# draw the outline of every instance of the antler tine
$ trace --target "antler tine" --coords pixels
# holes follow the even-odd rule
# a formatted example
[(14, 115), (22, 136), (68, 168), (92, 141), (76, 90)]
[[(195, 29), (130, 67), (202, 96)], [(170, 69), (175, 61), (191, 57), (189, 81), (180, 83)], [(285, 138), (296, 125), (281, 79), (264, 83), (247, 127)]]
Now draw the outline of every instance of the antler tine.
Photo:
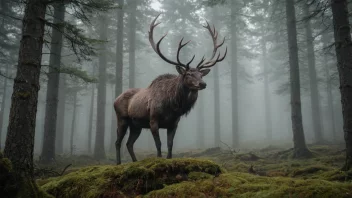
[(204, 55), (199, 63), (198, 62), (197, 68), (206, 60)]
[(213, 61), (209, 61), (207, 62), (203, 65), (198, 68), (200, 69), (209, 68), (213, 66), (217, 63), (223, 61), (227, 54), (227, 47), (226, 47), (224, 55), (220, 58), (220, 51), (219, 53), (216, 60)]
[[(161, 23), (162, 22), (160, 22), (156, 24), (155, 23), (157, 19), (160, 15), (159, 13), (154, 20), (152, 22), (150, 26), (149, 35), (149, 40), (152, 47), (155, 52), (165, 61), (173, 65), (177, 66), (181, 66), (185, 68), (187, 68), (187, 66), (179, 62), (175, 62), (168, 59), (161, 53), (160, 47), (161, 41), (167, 36), (167, 32), (164, 36), (163, 35), (157, 43), (156, 46), (153, 37), (153, 32), (155, 27)], [(179, 48), (178, 52), (179, 54), (179, 50), (180, 50)], [(182, 45), (181, 49), (183, 47)], [(186, 45), (188, 42), (185, 44)]]
[[(187, 41), (186, 43), (182, 44), (182, 42), (184, 38), (182, 38), (179, 43), (179, 44), (177, 52), (177, 59), (179, 66), (182, 66), (186, 68), (187, 70), (189, 67), (189, 65), (190, 63), (186, 65), (182, 63), (181, 62), (179, 58), (179, 55), (182, 48), (188, 44), (191, 40)], [(194, 58), (194, 56), (191, 61), (189, 62), (192, 62)]]
[(187, 66), (188, 69), (189, 67), (191, 63), (191, 61), (192, 63), (195, 57), (195, 55), (193, 55), (192, 59), (188, 62), (186, 66)]

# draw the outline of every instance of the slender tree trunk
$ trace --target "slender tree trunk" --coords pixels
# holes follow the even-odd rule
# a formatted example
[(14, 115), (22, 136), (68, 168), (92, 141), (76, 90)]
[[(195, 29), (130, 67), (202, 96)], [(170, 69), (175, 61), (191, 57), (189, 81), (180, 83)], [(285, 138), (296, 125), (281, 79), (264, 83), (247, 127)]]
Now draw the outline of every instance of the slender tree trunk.
[[(213, 68), (214, 74), (213, 72), (214, 88), (214, 93), (213, 97), (214, 105), (214, 146), (219, 148), (221, 139), (221, 134), (220, 117), (221, 119), (220, 112), (220, 91), (219, 72), (219, 67), (215, 67)], [(218, 6), (216, 6), (212, 8), (212, 19), (215, 24), (218, 22)]]
[(204, 101), (203, 96), (204, 98), (204, 94), (203, 92), (199, 92), (198, 100), (197, 101), (198, 105), (197, 118), (197, 145), (199, 149), (203, 149), (204, 147), (204, 135), (205, 131), (204, 122), (204, 109), (202, 108), (205, 108)]
[(233, 135), (232, 144), (233, 147), (239, 147), (239, 136), (238, 115), (238, 68), (237, 47), (237, 15), (236, 6), (235, 1), (231, 1), (231, 52), (232, 54), (231, 59), (232, 57), (231, 64), (231, 81), (232, 107), (232, 131)]
[(263, 60), (262, 62), (264, 69), (263, 68), (264, 76), (264, 94), (265, 110), (265, 114), (266, 132), (266, 136), (268, 141), (271, 142), (272, 140), (272, 128), (271, 109), (270, 95), (269, 80), (269, 70), (267, 62), (267, 54), (266, 41), (264, 37), (265, 36), (263, 33), (262, 44), (262, 56)]
[[(115, 98), (116, 98), (122, 93), (123, 75), (123, 44), (124, 16), (124, 12), (123, 7), (117, 10), (117, 23), (116, 52), (116, 65), (115, 74), (116, 78), (115, 83)], [(113, 152), (114, 151), (117, 132), (117, 119), (114, 109), (112, 112), (111, 138), (111, 149), (109, 149)], [(124, 0), (117, 0), (118, 5), (124, 6)]]
[(136, 29), (136, 22), (137, 24), (136, 18), (137, 0), (130, 0), (128, 1), (129, 13), (129, 22), (128, 20), (129, 28), (128, 40), (129, 42), (129, 86), (130, 88), (134, 88), (135, 86), (135, 74), (136, 76), (135, 69), (135, 53)]
[(76, 117), (77, 101), (77, 92), (74, 92), (73, 99), (73, 110), (72, 117), (73, 115), (71, 126), (70, 144), (70, 154), (72, 157), (74, 150), (74, 143), (73, 145), (74, 141), (73, 142), (74, 138), (74, 133), (76, 129)]
[(64, 143), (64, 139), (65, 123), (66, 95), (66, 74), (62, 73), (60, 74), (59, 87), (59, 95), (58, 108), (58, 112), (56, 130), (56, 152), (57, 154), (61, 154), (65, 151), (63, 149)]
[[(0, 150), (2, 147), (1, 145), (2, 141), (2, 134), (3, 130), (2, 132), (3, 127), (4, 115), (5, 106), (7, 94), (7, 78), (4, 79), (3, 92), (1, 105), (0, 116)], [(5, 74), (7, 77), (8, 73), (9, 67), (10, 66), (6, 65), (6, 69)]]
[[(62, 34), (62, 30), (58, 30), (53, 27), (52, 33), (50, 61), (49, 65), (50, 65), (49, 69), (47, 89), (46, 102), (45, 120), (44, 127), (44, 136), (41, 159), (41, 163), (49, 163), (55, 160), (55, 147), (56, 129), (57, 113), (58, 107), (59, 85), (59, 79), (60, 75), (58, 71), (61, 65), (61, 53), (63, 38)], [(54, 19), (53, 23), (56, 24), (62, 23), (64, 21), (65, 13), (65, 7), (63, 3), (58, 3), (54, 5)]]
[[(337, 140), (337, 136), (335, 126), (335, 120), (333, 104), (333, 100), (332, 89), (331, 84), (329, 67), (328, 60), (328, 55), (324, 53), (323, 62), (325, 72), (326, 80), (326, 85), (327, 101), (328, 123), (330, 123), (330, 128), (329, 133), (331, 133), (335, 143)], [(327, 33), (324, 33), (322, 38), (323, 44), (323, 48), (325, 49), (328, 47), (329, 43), (329, 39)]]
[(214, 79), (214, 141), (215, 147), (219, 147), (220, 145), (221, 134), (220, 117), (220, 95), (219, 76), (219, 69), (218, 67), (214, 67), (214, 71), (213, 75)]
[[(92, 84), (92, 88), (90, 109), (89, 115), (88, 132), (88, 139), (87, 146), (89, 155), (90, 154), (92, 153), (91, 148), (93, 147), (91, 146), (92, 140), (93, 125), (94, 109), (94, 104), (95, 94), (96, 84)], [(93, 75), (94, 77), (96, 72), (96, 68), (94, 64), (93, 66)]]
[(24, 15), (22, 22), (22, 36), (20, 44), (17, 71), (14, 82), (7, 137), (5, 145), (4, 154), (12, 163), (12, 169), (16, 176), (16, 185), (18, 195), (26, 195), (26, 197), (37, 197), (39, 193), (33, 177), (33, 157), (37, 107), (38, 99), (40, 70), (41, 68), (42, 50), (44, 38), (45, 15), (47, 4), (41, 0), (26, 0)]
[[(95, 144), (94, 155), (95, 159), (105, 159), (105, 149), (104, 145), (105, 133), (105, 118), (106, 96), (106, 69), (107, 65), (106, 48), (106, 43), (105, 43), (101, 45), (101, 46), (99, 58), (99, 80), (98, 84), (97, 105), (97, 118), (96, 133)], [(106, 41), (107, 39), (107, 30), (108, 28), (107, 17), (104, 13), (101, 17), (100, 21), (101, 25), (100, 30), (100, 40)]]
[(308, 157), (312, 154), (309, 151), (306, 146), (302, 120), (301, 104), (300, 89), (299, 66), (298, 55), (297, 38), (296, 21), (295, 13), (294, 0), (286, 0), (286, 12), (288, 40), (289, 55), (290, 73), (290, 80), (291, 102), (291, 115), (293, 136), (294, 148), (294, 157), (297, 158), (304, 157)]
[[(322, 143), (323, 141), (322, 127), (321, 118), (320, 104), (317, 79), (315, 57), (314, 46), (314, 42), (313, 44), (314, 39), (312, 35), (312, 31), (310, 19), (306, 19), (305, 24), (306, 37), (307, 49), (308, 65), (309, 73), (310, 91), (311, 107), (313, 124), (313, 128), (315, 136), (315, 142), (318, 143)], [(307, 3), (304, 3), (303, 9), (306, 17), (310, 16), (309, 6)]]
[[(3, 130), (2, 129), (3, 127), (4, 111), (7, 94), (7, 78), (4, 78), (4, 82), (3, 93), (1, 105), (0, 114), (0, 151), (2, 147), (2, 134)], [(0, 10), (3, 14), (4, 13), (8, 10), (5, 9), (7, 8), (5, 2), (6, 1), (0, 1)], [(4, 17), (1, 22), (0, 31), (1, 32), (3, 32), (5, 28), (5, 22)], [(6, 77), (8, 74), (8, 67), (9, 67), (6, 63), (5, 73)]]
[(335, 47), (337, 59), (337, 66), (340, 79), (340, 85), (341, 99), (343, 119), (344, 135), (345, 140), (346, 144), (346, 163), (344, 169), (348, 170), (352, 168), (352, 55), (351, 57), (352, 51), (351, 32), (350, 28), (348, 8), (348, 4), (347, 0), (331, 0), (331, 4), (333, 16), (333, 20), (335, 43)]

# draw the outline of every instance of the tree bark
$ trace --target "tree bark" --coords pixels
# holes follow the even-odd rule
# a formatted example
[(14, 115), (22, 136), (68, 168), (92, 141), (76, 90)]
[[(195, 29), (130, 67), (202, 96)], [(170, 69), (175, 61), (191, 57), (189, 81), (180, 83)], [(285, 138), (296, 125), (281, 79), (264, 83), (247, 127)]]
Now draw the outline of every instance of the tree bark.
[(348, 170), (352, 168), (352, 55), (352, 49), (351, 34), (348, 11), (348, 2), (345, 0), (331, 0), (331, 4), (333, 16), (334, 35), (335, 41), (335, 47), (337, 59), (337, 65), (340, 81), (341, 102), (342, 106), (343, 122), (344, 137), (346, 144), (346, 163), (344, 169)]
[[(2, 133), (4, 117), (5, 108), (7, 93), (7, 78), (4, 79), (3, 92), (1, 105), (0, 116), (0, 150), (2, 147), (1, 145), (2, 141)], [(7, 76), (8, 74), (9, 67), (10, 66), (6, 65), (5, 75)]]
[[(61, 53), (63, 40), (62, 29), (60, 30), (53, 28), (52, 30), (51, 51), (50, 57), (48, 78), (47, 89), (45, 115), (44, 132), (44, 136), (41, 159), (40, 161), (45, 164), (53, 162), (55, 159), (55, 142), (56, 134), (57, 114), (58, 108), (59, 86), (59, 80), (60, 75), (58, 70), (60, 69), (61, 63)], [(53, 23), (58, 24), (63, 22), (65, 17), (65, 5), (62, 3), (58, 3), (54, 5), (54, 19)]]
[(214, 141), (215, 147), (219, 147), (220, 145), (221, 134), (220, 117), (220, 95), (219, 76), (219, 69), (218, 67), (214, 67), (213, 71), (214, 71), (213, 75), (214, 79)]
[[(123, 68), (123, 44), (124, 16), (124, 12), (123, 7), (117, 10), (117, 26), (116, 47), (116, 65), (115, 74), (116, 78), (115, 85), (115, 98), (119, 96), (122, 92)], [(111, 138), (111, 152), (115, 151), (115, 144), (117, 132), (117, 119), (114, 109), (112, 112)], [(118, 5), (124, 6), (124, 0), (117, 0)]]
[[(337, 142), (337, 136), (335, 126), (335, 118), (333, 104), (333, 99), (331, 82), (330, 77), (330, 73), (329, 69), (328, 58), (327, 54), (324, 54), (323, 61), (324, 68), (325, 72), (326, 80), (326, 85), (327, 103), (327, 107), (328, 123), (330, 123), (330, 128), (329, 133), (331, 133), (333, 137), (333, 141), (336, 142)], [(322, 35), (323, 47), (324, 49), (328, 48), (329, 43), (329, 39), (327, 33), (325, 33)]]
[[(94, 109), (94, 104), (95, 94), (96, 84), (93, 84), (92, 87), (91, 100), (89, 116), (88, 131), (88, 139), (87, 146), (89, 155), (90, 154), (92, 153), (91, 148), (93, 147), (91, 146), (92, 140), (93, 125)], [(96, 68), (94, 64), (93, 66), (93, 75), (94, 77), (96, 72)]]
[[(314, 48), (314, 42), (313, 44), (314, 39), (312, 35), (311, 21), (310, 21), (309, 17), (305, 22), (306, 41), (307, 47), (307, 51), (308, 65), (309, 73), (310, 91), (311, 107), (313, 126), (313, 128), (315, 136), (315, 143), (322, 143), (323, 141), (322, 127), (321, 118), (320, 103), (319, 96), (316, 70), (315, 66), (316, 64)], [(305, 16), (308, 17), (310, 16), (309, 5), (306, 3), (304, 3), (303, 8)]]
[(77, 101), (77, 92), (74, 92), (73, 99), (73, 110), (72, 117), (73, 115), (71, 126), (70, 144), (70, 154), (72, 157), (74, 150), (73, 152), (74, 148), (74, 144), (72, 143), (74, 143), (73, 139), (74, 137), (74, 133), (76, 129), (76, 117)]
[(298, 158), (304, 157), (308, 157), (312, 154), (309, 151), (306, 146), (304, 133), (302, 121), (301, 102), (300, 87), (299, 68), (298, 53), (297, 41), (296, 18), (295, 13), (294, 0), (286, 0), (286, 12), (288, 40), (289, 55), (290, 75), (290, 80), (291, 102), (291, 115), (293, 136), (294, 150), (293, 157)]
[(40, 0), (27, 0), (23, 21), (21, 43), (20, 41), (19, 57), (17, 71), (14, 83), (8, 129), (4, 152), (5, 156), (11, 160), (14, 171), (21, 176), (33, 178), (33, 157), (34, 141), (36, 118), (37, 105), (38, 101), (39, 81), (41, 65), (42, 51), (44, 36), (44, 32), (46, 5), (44, 1)]
[(205, 108), (204, 101), (204, 94), (203, 92), (199, 92), (199, 95), (197, 101), (198, 105), (197, 116), (197, 146), (199, 149), (203, 149), (204, 147), (204, 135), (205, 131), (204, 122), (204, 109), (202, 108)]
[[(96, 136), (95, 141), (94, 158), (98, 160), (105, 159), (105, 149), (104, 145), (105, 135), (105, 119), (106, 97), (106, 70), (107, 64), (106, 49), (106, 43), (101, 44), (99, 59), (99, 80), (98, 84), (97, 105), (97, 115)], [(101, 23), (100, 32), (100, 40), (107, 41), (107, 29), (108, 24), (107, 21), (107, 17), (104, 13), (100, 18), (100, 25)]]
[(66, 74), (62, 73), (60, 74), (59, 87), (59, 95), (58, 108), (58, 112), (56, 130), (56, 154), (61, 154), (65, 151), (63, 150), (64, 144), (64, 140), (65, 124), (65, 120), (66, 100)]
[(233, 134), (232, 145), (234, 148), (239, 147), (239, 136), (238, 115), (238, 67), (237, 46), (237, 15), (236, 6), (235, 1), (231, 1), (231, 54), (231, 80), (232, 108), (232, 132)]
[(136, 24), (137, 22), (136, 17), (137, 1), (135, 0), (130, 0), (128, 1), (129, 13), (129, 22), (128, 20), (129, 28), (128, 40), (129, 42), (129, 87), (131, 88), (135, 88), (135, 54), (136, 30)]

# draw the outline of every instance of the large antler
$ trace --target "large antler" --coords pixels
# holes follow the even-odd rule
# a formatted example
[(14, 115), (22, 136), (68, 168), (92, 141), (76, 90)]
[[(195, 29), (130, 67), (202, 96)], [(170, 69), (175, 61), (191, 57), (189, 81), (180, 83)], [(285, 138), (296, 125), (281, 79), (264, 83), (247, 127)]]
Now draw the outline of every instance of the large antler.
[(213, 31), (211, 28), (208, 22), (206, 20), (207, 26), (202, 26), (205, 28), (209, 31), (212, 38), (214, 47), (212, 56), (210, 59), (210, 61), (204, 62), (205, 60), (204, 56), (197, 66), (198, 69), (201, 70), (199, 69), (209, 68), (213, 66), (217, 63), (223, 61), (227, 53), (227, 46), (224, 54), (220, 59), (220, 52), (215, 60), (212, 60), (215, 56), (218, 49), (220, 47), (224, 44), (225, 40), (225, 36), (223, 40), (220, 44), (217, 44), (217, 41), (218, 33), (215, 29), (215, 27), (213, 24)]
[(160, 15), (159, 13), (156, 18), (152, 21), (151, 26), (150, 24), (149, 39), (150, 43), (154, 51), (165, 61), (173, 65), (178, 66), (184, 67), (187, 71), (189, 68), (189, 66), (194, 59), (195, 58), (195, 54), (193, 57), (187, 64), (182, 64), (179, 58), (180, 50), (190, 42), (190, 41), (187, 42), (183, 44), (182, 45), (183, 37), (180, 41), (178, 46), (177, 55), (177, 62), (172, 61), (168, 59), (161, 53), (160, 48), (160, 44), (162, 40), (166, 37), (167, 33), (163, 36), (160, 39), (157, 43), (156, 46), (153, 37), (153, 32), (155, 27), (161, 23), (161, 22), (155, 24), (156, 20)]

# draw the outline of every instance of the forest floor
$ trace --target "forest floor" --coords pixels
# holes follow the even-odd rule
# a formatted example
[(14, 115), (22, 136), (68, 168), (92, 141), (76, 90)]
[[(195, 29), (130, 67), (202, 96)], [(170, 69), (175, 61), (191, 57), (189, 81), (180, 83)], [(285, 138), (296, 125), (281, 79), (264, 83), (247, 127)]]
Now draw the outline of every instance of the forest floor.
[[(37, 183), (45, 191), (55, 197), (178, 197), (352, 197), (352, 171), (340, 171), (345, 161), (344, 145), (308, 145), (314, 157), (307, 159), (292, 159), (290, 150), (272, 146), (261, 149), (234, 151), (229, 149), (213, 148), (203, 150), (189, 151), (175, 154), (173, 159), (155, 158), (155, 153), (139, 153), (138, 157), (139, 161), (134, 163), (130, 162), (117, 166), (112, 159), (101, 162), (94, 161), (90, 156), (61, 157), (53, 167), (38, 166), (36, 170)], [(67, 164), (73, 164), (63, 172)]]

